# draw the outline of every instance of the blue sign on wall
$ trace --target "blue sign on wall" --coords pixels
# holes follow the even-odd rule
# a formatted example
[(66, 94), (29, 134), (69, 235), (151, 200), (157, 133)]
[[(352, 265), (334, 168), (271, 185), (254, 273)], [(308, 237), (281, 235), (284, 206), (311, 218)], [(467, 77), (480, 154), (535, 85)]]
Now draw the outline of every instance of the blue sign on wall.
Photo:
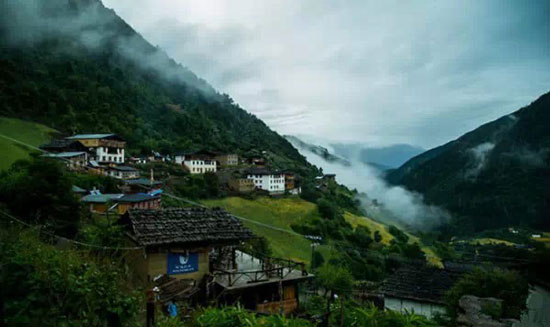
[(168, 252), (167, 261), (167, 275), (183, 274), (190, 273), (198, 271), (198, 253), (174, 253)]

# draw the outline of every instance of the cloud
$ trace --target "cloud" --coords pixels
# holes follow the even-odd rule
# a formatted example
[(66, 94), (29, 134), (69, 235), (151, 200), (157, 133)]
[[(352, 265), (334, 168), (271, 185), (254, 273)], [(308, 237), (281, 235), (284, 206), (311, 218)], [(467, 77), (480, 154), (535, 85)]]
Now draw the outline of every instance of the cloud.
[[(356, 189), (360, 192), (358, 198), (369, 215), (390, 223), (398, 221), (419, 230), (428, 230), (438, 226), (450, 218), (450, 214), (437, 206), (426, 205), (421, 194), (412, 192), (401, 186), (393, 186), (386, 183), (380, 170), (360, 162), (358, 157), (349, 156), (349, 166), (336, 161), (328, 162), (291, 138), (291, 142), (308, 161), (319, 167), (322, 167), (325, 173), (335, 173), (337, 181), (352, 189)], [(329, 152), (334, 153), (329, 144), (320, 145), (331, 150)], [(319, 141), (312, 143), (319, 145)]]
[[(325, 137), (337, 141), (357, 141), (380, 145), (406, 143), (430, 147), (446, 142), (479, 125), (515, 110), (547, 91), (550, 84), (549, 3), (545, 1), (514, 2), (508, 1), (425, 1), (409, 2), (387, 1), (360, 1), (336, 3), (332, 1), (252, 0), (231, 1), (227, 0), (103, 0), (106, 5), (113, 8), (143, 35), (221, 90), (229, 94), (246, 109), (256, 114), (282, 134), (296, 134), (297, 125), (309, 126), (299, 133)], [(290, 115), (297, 108), (307, 111), (291, 120), (277, 118)], [(269, 90), (278, 90), (277, 98), (262, 97)], [(259, 114), (267, 109), (275, 111), (274, 115)]]
[(490, 142), (485, 142), (467, 150), (472, 158), (470, 164), (469, 163), (470, 168), (465, 172), (465, 177), (468, 179), (473, 179), (477, 178), (478, 174), (484, 169), (488, 159), (488, 156), (495, 146), (495, 144)]

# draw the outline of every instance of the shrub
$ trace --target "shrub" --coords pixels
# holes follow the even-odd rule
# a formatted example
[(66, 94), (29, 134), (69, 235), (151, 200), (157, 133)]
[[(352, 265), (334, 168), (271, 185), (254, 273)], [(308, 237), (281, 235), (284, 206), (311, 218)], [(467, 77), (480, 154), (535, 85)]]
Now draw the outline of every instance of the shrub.
[(519, 318), (523, 310), (526, 309), (526, 300), (529, 292), (527, 281), (516, 272), (497, 268), (487, 269), (482, 269), (478, 268), (464, 275), (446, 295), (446, 300), (448, 307), (449, 313), (452, 317), (456, 317), (458, 308), (458, 301), (464, 295), (472, 295), (480, 297), (495, 297), (503, 300), (502, 310), (504, 318)]

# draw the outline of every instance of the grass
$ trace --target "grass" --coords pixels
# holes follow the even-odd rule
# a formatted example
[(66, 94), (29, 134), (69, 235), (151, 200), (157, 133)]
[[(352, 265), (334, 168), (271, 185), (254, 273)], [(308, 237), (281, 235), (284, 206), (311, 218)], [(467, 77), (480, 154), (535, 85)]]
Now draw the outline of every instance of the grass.
[[(265, 224), (272, 225), (285, 230), (292, 231), (290, 224), (318, 216), (317, 208), (315, 204), (308, 202), (296, 197), (276, 199), (267, 197), (263, 197), (253, 200), (249, 200), (238, 197), (229, 197), (229, 198), (201, 201), (208, 206), (220, 206), (232, 213)], [(311, 258), (311, 242), (299, 235), (273, 229), (247, 221), (243, 221), (244, 225), (251, 229), (255, 234), (263, 236), (269, 241), (272, 247), (274, 256), (309, 263)]]
[[(206, 205), (222, 207), (234, 214), (265, 224), (272, 225), (292, 232), (290, 225), (297, 222), (306, 221), (319, 216), (316, 204), (295, 197), (275, 199), (267, 197), (261, 197), (254, 200), (250, 200), (238, 197), (230, 197), (221, 199), (201, 201)], [(263, 236), (270, 242), (274, 256), (309, 263), (311, 259), (311, 242), (301, 236), (273, 229), (251, 222), (243, 221), (244, 225), (251, 229), (255, 234)], [(387, 226), (370, 218), (359, 216), (346, 212), (343, 217), (355, 228), (359, 225), (368, 227), (371, 232), (379, 231), (382, 237), (382, 243), (386, 245), (394, 238), (388, 231)], [(424, 246), (418, 237), (407, 233), (410, 243), (417, 242), (426, 255), (428, 262), (435, 266), (442, 267), (441, 260), (430, 247)], [(321, 252), (325, 258), (330, 257), (331, 249), (327, 246), (320, 246), (316, 249)]]
[(348, 212), (347, 211), (344, 215), (345, 220), (349, 223), (355, 228), (359, 225), (367, 227), (374, 235), (374, 231), (378, 231), (382, 237), (381, 243), (387, 246), (394, 237), (389, 233), (387, 228), (385, 225), (374, 220), (366, 217), (358, 216)]
[[(0, 134), (17, 140), (34, 146), (38, 146), (51, 140), (52, 134), (57, 133), (57, 131), (43, 125), (11, 118), (0, 117)], [(0, 148), (2, 151), (2, 155), (0, 158), (0, 171), (10, 167), (12, 163), (20, 159), (26, 159), (34, 151), (29, 148), (0, 136)]]
[(478, 244), (482, 245), (495, 244), (501, 244), (509, 246), (514, 246), (514, 243), (509, 241), (499, 239), (491, 238), (476, 238), (469, 241), (470, 244)]

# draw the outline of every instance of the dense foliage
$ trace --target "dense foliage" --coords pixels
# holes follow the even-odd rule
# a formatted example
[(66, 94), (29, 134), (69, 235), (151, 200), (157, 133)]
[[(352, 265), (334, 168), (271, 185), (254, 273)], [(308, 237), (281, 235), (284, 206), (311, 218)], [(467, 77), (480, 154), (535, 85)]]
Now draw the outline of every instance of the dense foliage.
[(516, 272), (514, 271), (503, 270), (498, 268), (488, 269), (482, 269), (478, 268), (464, 275), (453, 287), (446, 295), (446, 300), (448, 304), (449, 312), (452, 317), (456, 316), (458, 308), (458, 301), (464, 295), (472, 295), (480, 297), (494, 297), (503, 300), (502, 313), (504, 318), (519, 318), (522, 311), (526, 309), (526, 301), (529, 291), (527, 281)]
[(108, 263), (97, 264), (91, 257), (73, 250), (60, 250), (39, 240), (36, 233), (12, 228), (0, 230), (0, 283), (2, 287), (0, 294), (0, 302), (3, 306), (2, 320), (8, 326), (108, 326), (112, 327), (136, 325), (139, 308), (143, 305), (136, 291), (131, 291), (129, 285), (125, 284), (126, 276), (113, 265)]
[(224, 308), (210, 308), (204, 311), (197, 319), (197, 326), (200, 327), (280, 327), (302, 327), (313, 326), (310, 322), (300, 319), (286, 318), (279, 315), (270, 315), (264, 316), (249, 312), (239, 307), (226, 307)]
[(32, 224), (40, 224), (54, 232), (69, 236), (75, 235), (78, 227), (80, 215), (80, 204), (72, 192), (72, 180), (57, 161), (43, 158), (35, 158), (29, 161), (22, 160), (14, 163), (9, 170), (0, 173), (0, 201), (11, 213)]
[[(280, 168), (293, 169), (302, 175), (310, 175), (314, 170), (290, 143), (269, 128), (260, 120), (243, 110), (226, 95), (219, 94), (190, 71), (176, 63), (160, 50), (152, 46), (112, 11), (106, 8), (98, 1), (74, 1), (50, 0), (35, 7), (20, 5), (16, 2), (0, 1), (0, 42), (3, 50), (0, 55), (0, 115), (8, 116), (41, 122), (67, 134), (82, 132), (115, 132), (126, 139), (132, 153), (149, 153), (154, 150), (166, 153), (183, 150), (209, 149), (247, 154), (253, 151), (263, 151), (273, 165)], [(55, 16), (56, 22), (44, 18), (45, 13)], [(87, 38), (98, 37), (92, 45)]]
[(444, 230), (448, 235), (467, 234), (485, 230), (513, 226), (524, 226), (546, 230), (550, 229), (550, 188), (550, 134), (548, 130), (548, 121), (550, 121), (550, 93), (547, 93), (528, 106), (476, 129), (451, 142), (428, 151), (410, 160), (401, 167), (389, 174), (388, 179), (394, 183), (403, 185), (412, 190), (422, 193), (428, 203), (442, 206), (452, 212), (456, 218)]

